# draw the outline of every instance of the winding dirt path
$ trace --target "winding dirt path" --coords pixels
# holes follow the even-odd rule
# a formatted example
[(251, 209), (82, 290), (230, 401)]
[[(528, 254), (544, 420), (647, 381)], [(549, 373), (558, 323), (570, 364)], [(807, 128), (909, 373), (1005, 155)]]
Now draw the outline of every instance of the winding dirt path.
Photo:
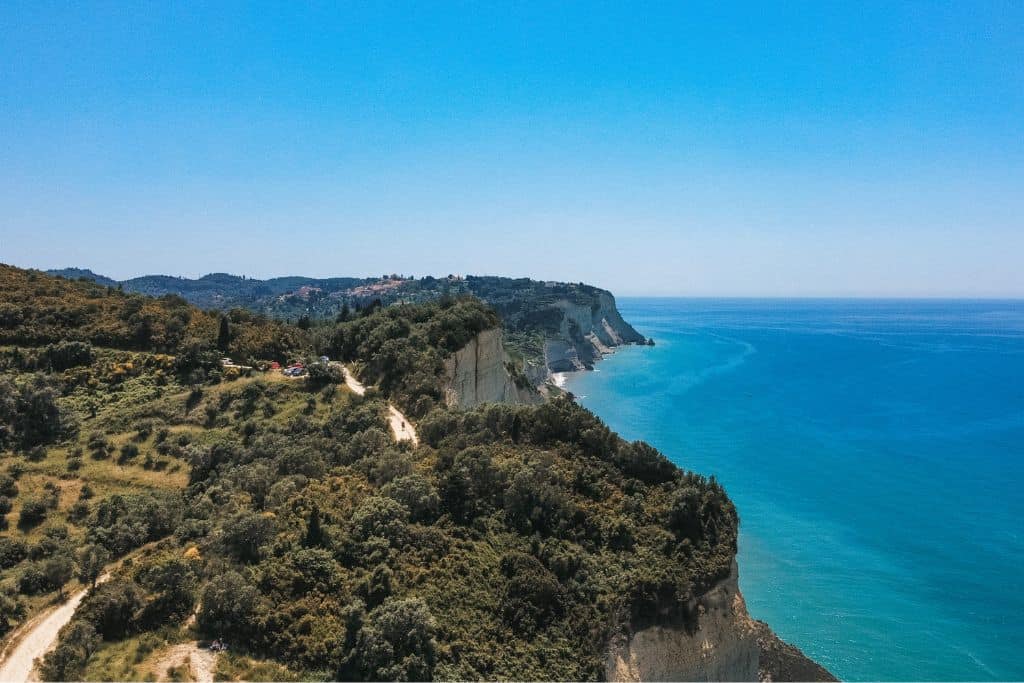
[[(38, 680), (35, 675), (35, 662), (55, 647), (60, 629), (71, 620), (77, 608), (88, 592), (87, 588), (74, 593), (62, 604), (35, 617), (17, 629), (10, 641), (13, 645), (7, 650), (3, 652), (0, 661), (0, 682), (12, 682), (23, 683), (29, 681)], [(104, 574), (96, 582), (101, 583), (110, 578), (110, 574)]]
[[(390, 427), (396, 441), (411, 441), (414, 446), (419, 445), (418, 436), (412, 425), (407, 419), (394, 405), (389, 403), (389, 414), (388, 418)], [(361, 396), (365, 394), (366, 390), (365, 386), (357, 380), (351, 371), (341, 363), (332, 363), (341, 368), (345, 378), (345, 384), (353, 392)]]
[(389, 404), (389, 423), (396, 440), (399, 441), (407, 440), (412, 442), (414, 446), (418, 446), (418, 436), (411, 424), (407, 420), (403, 414), (396, 409), (393, 405)]
[(200, 647), (197, 640), (173, 646), (161, 655), (153, 664), (153, 672), (156, 676), (158, 681), (169, 681), (168, 670), (186, 663), (188, 670), (189, 680), (199, 683), (212, 683), (214, 679), (214, 672), (216, 667), (217, 653)]
[(364, 385), (356, 379), (353, 373), (345, 366), (339, 363), (338, 366), (341, 368), (345, 378), (345, 383), (348, 388), (356, 394), (361, 396), (365, 394), (366, 389)]

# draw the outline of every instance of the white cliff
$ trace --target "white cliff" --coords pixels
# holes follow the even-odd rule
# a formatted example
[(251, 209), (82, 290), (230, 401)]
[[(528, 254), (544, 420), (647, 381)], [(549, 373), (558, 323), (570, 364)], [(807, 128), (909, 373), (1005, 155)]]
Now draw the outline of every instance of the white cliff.
[(468, 344), (445, 359), (445, 371), (447, 378), (445, 390), (446, 403), (451, 407), (469, 409), (484, 403), (534, 403), (540, 400), (539, 394), (525, 382), (519, 387), (509, 370), (510, 362), (502, 344), (502, 331), (498, 327), (478, 333)]
[(686, 605), (686, 612), (693, 617), (689, 624), (652, 625), (629, 633), (622, 633), (613, 638), (608, 650), (605, 677), (611, 681), (836, 681), (831, 673), (802, 653), (799, 649), (780, 640), (765, 623), (751, 618), (739, 589), (737, 567), (735, 561), (729, 576)]

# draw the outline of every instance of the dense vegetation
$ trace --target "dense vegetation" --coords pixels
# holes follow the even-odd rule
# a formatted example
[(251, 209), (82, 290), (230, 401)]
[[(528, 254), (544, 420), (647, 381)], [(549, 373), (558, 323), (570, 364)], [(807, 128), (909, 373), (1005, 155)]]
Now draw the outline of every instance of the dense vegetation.
[[(595, 307), (604, 290), (581, 283), (544, 282), (523, 278), (484, 276), (410, 278), (389, 274), (380, 279), (283, 277), (263, 281), (223, 274), (211, 274), (195, 280), (163, 276), (144, 276), (119, 283), (125, 290), (159, 296), (174, 294), (199, 307), (226, 310), (244, 308), (273, 318), (294, 321), (348, 319), (350, 312), (381, 304), (422, 303), (467, 295), (482, 300), (498, 314), (504, 327), (506, 347), (522, 365), (532, 365), (530, 374), (535, 382), (543, 381), (544, 340), (561, 338), (572, 343), (589, 360), (590, 351), (584, 337), (586, 330), (573, 329), (574, 322), (565, 320), (563, 305), (573, 304), (585, 307)], [(85, 278), (109, 284), (115, 281), (80, 268), (52, 272), (72, 279)], [(626, 324), (621, 332), (627, 341), (644, 341), (641, 336)], [(568, 330), (561, 329), (568, 322)]]
[[(649, 445), (623, 442), (592, 414), (565, 398), (534, 406), (489, 405), (467, 413), (446, 410), (439, 400), (439, 366), (444, 357), (498, 318), (477, 300), (444, 299), (430, 304), (388, 306), (340, 323), (305, 330), (236, 312), (226, 318), (192, 309), (176, 298), (150, 299), (104, 287), (2, 267), (0, 434), (0, 630), (11, 628), (57, 591), (94, 583), (106, 566), (113, 577), (90, 592), (42, 668), (47, 679), (145, 678), (161, 649), (197, 630), (199, 637), (227, 639), (234, 653), (222, 659), (224, 675), (361, 679), (592, 679), (604, 675), (604, 648), (614, 631), (658, 619), (687, 620), (685, 601), (728, 573), (736, 549), (736, 512), (718, 483), (679, 470)], [(252, 370), (229, 373), (202, 360), (223, 348), (245, 360), (323, 354), (346, 360), (374, 388), (358, 397), (328, 372), (304, 381)], [(420, 446), (392, 440), (385, 419), (388, 398), (415, 414)]]

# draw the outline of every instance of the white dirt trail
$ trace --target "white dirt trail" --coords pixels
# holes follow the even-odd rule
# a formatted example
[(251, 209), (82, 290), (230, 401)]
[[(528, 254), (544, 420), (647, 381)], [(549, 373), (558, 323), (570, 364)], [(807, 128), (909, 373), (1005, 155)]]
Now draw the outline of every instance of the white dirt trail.
[[(389, 424), (396, 441), (411, 441), (414, 446), (419, 445), (418, 436), (412, 425), (407, 419), (394, 405), (389, 403)], [(343, 371), (346, 386), (355, 393), (361, 396), (365, 394), (366, 388), (353, 374), (348, 368), (338, 362), (337, 364)]]
[(214, 679), (214, 672), (216, 667), (217, 653), (200, 647), (198, 641), (193, 641), (173, 646), (160, 656), (152, 667), (158, 681), (169, 681), (168, 670), (182, 664), (187, 664), (189, 680), (199, 683), (212, 683)]
[[(12, 647), (0, 655), (0, 682), (8, 683), (12, 682), (21, 683), (38, 680), (35, 674), (36, 660), (50, 651), (56, 644), (60, 629), (71, 620), (77, 608), (88, 592), (88, 588), (72, 594), (64, 603), (37, 616), (18, 629), (11, 637)], [(102, 583), (110, 577), (108, 573), (98, 579), (97, 583)]]

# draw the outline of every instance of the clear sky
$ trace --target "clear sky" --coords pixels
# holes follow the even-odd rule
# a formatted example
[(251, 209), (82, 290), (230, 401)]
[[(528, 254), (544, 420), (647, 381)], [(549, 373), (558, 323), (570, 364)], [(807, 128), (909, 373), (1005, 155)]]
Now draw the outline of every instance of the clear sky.
[(940, 2), (626, 3), (228, 3), (6, 2), (0, 3), (0, 261), (31, 267), (83, 266), (119, 278), (149, 273), (198, 275), (217, 270), (255, 276), (485, 273), (592, 282), (622, 294), (737, 295), (911, 295), (1024, 296), (1024, 2)]

